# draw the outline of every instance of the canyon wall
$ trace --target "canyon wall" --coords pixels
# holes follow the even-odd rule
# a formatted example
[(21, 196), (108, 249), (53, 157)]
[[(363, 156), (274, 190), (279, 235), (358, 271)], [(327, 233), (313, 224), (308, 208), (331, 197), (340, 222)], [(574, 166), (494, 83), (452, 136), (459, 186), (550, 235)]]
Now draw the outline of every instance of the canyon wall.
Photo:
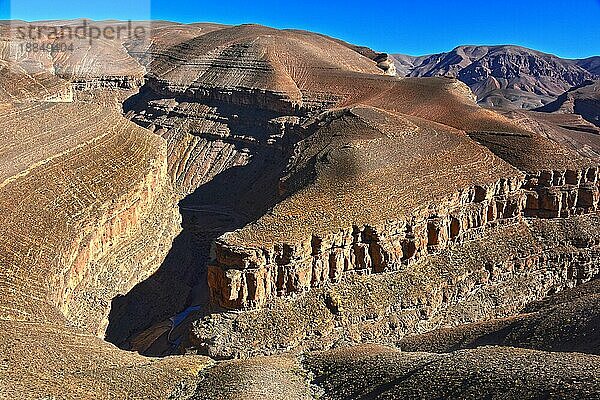
[(71, 81), (73, 88), (77, 90), (111, 89), (123, 89), (127, 90), (136, 89), (144, 85), (144, 76), (118, 75), (113, 76), (109, 75), (102, 75), (97, 77), (89, 79), (90, 78), (84, 78), (84, 79), (76, 77)]
[[(127, 291), (136, 283), (153, 273), (158, 267), (178, 229), (178, 213), (174, 203), (173, 192), (167, 173), (166, 146), (163, 141), (137, 127), (117, 114), (114, 100), (110, 95), (79, 104), (57, 104), (23, 110), (35, 114), (32, 118), (68, 121), (83, 110), (97, 117), (87, 119), (91, 126), (80, 132), (80, 125), (62, 126), (74, 130), (62, 134), (81, 139), (72, 143), (58, 155), (52, 154), (24, 171), (15, 170), (15, 178), (6, 180), (2, 190), (2, 267), (2, 287), (22, 288), (8, 298), (2, 308), (2, 318), (49, 322), (67, 320), (93, 334), (102, 335), (112, 297)], [(111, 118), (112, 125), (93, 126), (94, 122), (103, 124)], [(31, 124), (29, 133), (35, 132), (36, 124)], [(54, 132), (48, 132), (47, 137), (54, 137)]]
[(170, 248), (173, 239), (180, 230), (181, 218), (176, 207), (170, 178), (167, 173), (166, 147), (163, 142), (157, 149), (157, 155), (148, 166), (147, 174), (129, 190), (103, 207), (98, 219), (90, 221), (82, 221), (77, 237), (73, 238), (71, 244), (60, 260), (61, 272), (51, 280), (54, 291), (54, 302), (71, 323), (102, 337), (109, 322), (108, 317), (110, 302), (115, 296), (126, 293), (136, 284), (146, 279), (158, 269)]
[(216, 241), (216, 261), (209, 266), (209, 286), (213, 303), (222, 307), (234, 309), (247, 309), (263, 306), (275, 297), (300, 293), (328, 282), (337, 282), (347, 272), (378, 273), (398, 270), (425, 255), (431, 254), (466, 239), (475, 239), (483, 237), (485, 229), (496, 225), (516, 223), (527, 217), (553, 218), (584, 214), (599, 210), (600, 195), (597, 166), (577, 171), (551, 171), (512, 180), (501, 179), (494, 185), (472, 187), (441, 203), (435, 212), (424, 210), (402, 221), (388, 221), (379, 225), (355, 226), (341, 229), (324, 237), (314, 235), (300, 243), (281, 243), (269, 248), (241, 248), (229, 245), (226, 234)]
[(526, 217), (552, 218), (565, 218), (570, 216), (588, 213), (597, 210), (600, 199), (599, 186), (599, 169), (596, 165), (591, 167), (579, 170), (541, 171), (536, 174), (528, 174), (526, 182), (523, 187), (527, 196), (527, 201), (524, 213)]
[[(195, 379), (199, 370), (211, 363), (203, 357), (172, 358), (165, 360), (151, 360), (134, 353), (122, 351), (103, 340), (113, 297), (125, 294), (159, 268), (180, 228), (180, 218), (167, 168), (167, 149), (164, 141), (123, 118), (117, 105), (121, 93), (97, 91), (93, 93), (78, 93), (75, 103), (35, 103), (1, 109), (3, 151), (0, 160), (4, 174), (0, 186), (0, 339), (0, 398), (167, 398), (175, 391), (182, 392), (181, 382)], [(44, 138), (45, 147), (39, 145), (40, 137)]]
[(529, 303), (561, 290), (572, 287), (600, 276), (600, 237), (596, 227), (600, 217), (597, 212), (565, 219), (536, 219), (486, 228), (486, 235), (480, 238), (456, 243), (402, 267), (400, 272), (369, 273), (365, 271), (347, 271), (336, 284), (326, 283), (309, 291), (270, 298), (266, 306), (245, 312), (211, 314), (195, 322), (190, 345), (200, 353), (216, 358), (242, 358), (259, 354), (272, 354), (287, 350), (327, 349), (335, 345), (368, 342), (374, 342), (395, 345), (407, 335), (428, 332), (436, 328), (456, 326), (465, 323), (513, 316)]

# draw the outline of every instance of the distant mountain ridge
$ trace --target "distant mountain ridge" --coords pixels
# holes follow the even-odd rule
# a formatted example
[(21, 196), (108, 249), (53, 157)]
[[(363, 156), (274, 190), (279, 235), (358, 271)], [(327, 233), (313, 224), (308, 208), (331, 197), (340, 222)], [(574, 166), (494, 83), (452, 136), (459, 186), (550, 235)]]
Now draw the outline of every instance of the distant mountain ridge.
[(570, 60), (519, 46), (500, 45), (498, 46), (459, 46), (449, 52), (417, 57), (399, 54), (393, 55), (398, 75), (414, 77), (448, 76), (457, 78), (469, 86), (477, 96), (479, 104), (486, 106), (510, 109), (532, 109), (542, 107), (574, 87), (579, 86), (589, 80), (600, 79), (600, 56), (579, 60)]

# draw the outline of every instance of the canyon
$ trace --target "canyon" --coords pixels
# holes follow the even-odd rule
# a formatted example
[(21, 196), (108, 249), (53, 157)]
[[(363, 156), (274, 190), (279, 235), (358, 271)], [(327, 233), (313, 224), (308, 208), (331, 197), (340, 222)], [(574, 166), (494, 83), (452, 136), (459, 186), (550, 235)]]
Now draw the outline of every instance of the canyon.
[[(0, 359), (0, 397), (15, 398), (216, 398), (331, 399), (405, 397), (469, 398), (484, 391), (494, 398), (599, 398), (600, 355), (597, 310), (600, 268), (600, 141), (597, 119), (598, 85), (595, 59), (568, 61), (523, 48), (462, 46), (449, 53), (424, 57), (390, 55), (310, 32), (245, 25), (140, 23), (152, 40), (80, 40), (71, 52), (19, 52), (18, 21), (0, 23), (0, 165)], [(47, 36), (40, 43), (61, 41)], [(112, 22), (89, 22), (101, 27)]]

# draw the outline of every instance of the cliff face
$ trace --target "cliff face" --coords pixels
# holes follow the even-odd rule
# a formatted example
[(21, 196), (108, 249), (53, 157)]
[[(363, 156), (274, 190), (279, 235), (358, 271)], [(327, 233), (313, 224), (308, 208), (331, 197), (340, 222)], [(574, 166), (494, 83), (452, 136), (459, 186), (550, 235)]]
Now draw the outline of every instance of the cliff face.
[[(166, 149), (164, 144), (122, 119), (118, 118), (109, 129), (98, 129), (95, 136), (85, 138), (75, 145), (38, 162), (38, 166), (21, 171), (16, 170), (14, 179), (7, 179), (3, 188), (4, 214), (4, 270), (6, 278), (14, 282), (23, 279), (39, 289), (39, 293), (22, 290), (23, 297), (32, 295), (58, 307), (71, 322), (86, 320), (84, 327), (95, 334), (102, 334), (100, 319), (106, 316), (110, 301), (116, 293), (128, 290), (139, 273), (147, 274), (157, 267), (142, 263), (130, 272), (123, 270), (121, 276), (109, 272), (116, 260), (101, 260), (108, 252), (126, 246), (140, 235), (144, 222), (159, 204), (171, 203), (163, 200), (171, 191), (166, 173)], [(66, 118), (69, 113), (86, 111), (94, 114), (115, 113), (110, 97), (86, 104), (50, 106), (38, 110), (39, 117)], [(89, 285), (101, 275), (111, 276), (111, 289), (98, 298), (81, 297)], [(37, 312), (38, 302), (26, 302), (14, 318), (39, 321), (46, 319)], [(168, 226), (172, 237), (176, 219), (176, 209), (171, 205), (164, 208), (161, 230)], [(26, 246), (16, 240), (18, 231), (28, 235), (27, 243), (42, 243), (42, 247)], [(70, 309), (73, 303), (83, 312), (74, 314)], [(13, 315), (14, 307), (5, 306), (9, 316)], [(56, 177), (49, 184), (43, 175)], [(35, 132), (34, 126), (30, 125), (29, 135)], [(7, 206), (17, 199), (21, 199), (14, 206)], [(86, 159), (96, 160), (93, 164), (85, 163)], [(152, 254), (161, 257), (153, 249), (148, 255)], [(148, 248), (153, 248), (154, 243), (147, 243)], [(80, 181), (87, 182), (78, 187)]]
[(598, 203), (600, 199), (599, 186), (598, 167), (591, 167), (582, 170), (550, 171), (543, 171), (534, 176), (528, 176), (524, 187), (527, 194), (527, 201), (524, 214), (529, 217), (552, 218), (565, 218), (570, 216), (590, 213), (598, 210)]
[(388, 220), (380, 225), (354, 226), (324, 234), (314, 234), (301, 242), (277, 244), (273, 247), (253, 249), (228, 246), (227, 235), (217, 242), (215, 263), (209, 266), (208, 280), (212, 299), (218, 305), (228, 308), (252, 308), (262, 306), (277, 296), (288, 296), (333, 282), (339, 282), (346, 273), (362, 273), (367, 274), (397, 271), (424, 256), (435, 253), (451, 244), (482, 236), (486, 228), (519, 220), (525, 203), (524, 193), (517, 189), (521, 183), (519, 177), (508, 181), (503, 179), (488, 187), (475, 186), (457, 194), (443, 203), (436, 205), (436, 210), (425, 210), (399, 221)]
[(166, 146), (161, 144), (157, 147), (158, 155), (148, 166), (147, 174), (139, 179), (137, 184), (119, 198), (112, 199), (110, 203), (101, 208), (102, 212), (97, 219), (90, 221), (82, 220), (78, 229), (79, 235), (74, 238), (61, 260), (62, 271), (50, 281), (55, 291), (55, 302), (60, 310), (71, 323), (102, 337), (107, 327), (111, 300), (118, 295), (127, 293), (134, 285), (152, 275), (158, 268), (166, 256), (174, 237), (180, 230), (180, 216), (174, 204), (173, 190), (167, 173)]
[(598, 277), (599, 241), (596, 227), (598, 214), (566, 219), (542, 219), (488, 228), (485, 236), (453, 245), (402, 267), (397, 272), (375, 273), (365, 270), (347, 271), (336, 284), (327, 284), (304, 293), (270, 300), (268, 306), (253, 311), (227, 314), (215, 313), (195, 322), (191, 345), (203, 352), (217, 358), (245, 357), (260, 354), (271, 354), (285, 350), (328, 349), (335, 343), (358, 343), (366, 341), (394, 345), (407, 335), (423, 333), (438, 328), (515, 315), (528, 303)]
[[(0, 393), (8, 397), (65, 396), (86, 397), (169, 396), (177, 383), (194, 375), (194, 371), (207, 363), (204, 359), (175, 360), (148, 365), (143, 357), (122, 352), (102, 341), (112, 299), (155, 272), (164, 258), (179, 227), (178, 213), (174, 205), (173, 190), (167, 175), (166, 145), (161, 140), (121, 117), (116, 103), (119, 94), (96, 92), (86, 100), (68, 104), (38, 103), (12, 106), (3, 112), (2, 142), (11, 150), (3, 153), (3, 175), (0, 187), (0, 296), (0, 346), (2, 353)], [(40, 146), (37, 137), (43, 133), (48, 146)], [(28, 129), (23, 130), (20, 122), (26, 119)], [(98, 375), (98, 369), (114, 371)]]
[(597, 177), (597, 167), (579, 171), (541, 172), (538, 176), (510, 181), (501, 180), (491, 187), (476, 186), (456, 195), (452, 200), (437, 206), (437, 212), (416, 214), (403, 221), (388, 221), (380, 226), (355, 226), (325, 235), (315, 234), (301, 242), (280, 244), (264, 248), (241, 248), (229, 245), (225, 236), (217, 242), (215, 263), (209, 266), (209, 283), (212, 301), (225, 308), (252, 308), (264, 305), (276, 296), (289, 296), (331, 282), (339, 282), (345, 273), (379, 273), (399, 270), (422, 256), (435, 253), (453, 243), (459, 243), (463, 240), (481, 238), (487, 228), (500, 224), (516, 223), (523, 217), (557, 218), (590, 213), (599, 210), (600, 188)]

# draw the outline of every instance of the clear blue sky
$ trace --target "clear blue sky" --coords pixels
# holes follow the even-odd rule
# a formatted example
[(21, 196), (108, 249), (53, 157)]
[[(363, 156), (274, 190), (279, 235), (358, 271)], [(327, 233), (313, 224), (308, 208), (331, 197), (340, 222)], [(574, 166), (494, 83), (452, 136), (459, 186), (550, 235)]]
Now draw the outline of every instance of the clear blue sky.
[(185, 22), (218, 22), (228, 24), (257, 23), (280, 28), (297, 28), (320, 32), (354, 43), (368, 46), (380, 51), (418, 55), (450, 50), (459, 44), (518, 44), (570, 58), (580, 58), (600, 54), (600, 0), (548, 0), (500, 1), (486, 0), (444, 1), (429, 0), (395, 1), (366, 1), (308, 0), (304, 1), (206, 0), (195, 1), (171, 0), (0, 0), (0, 19), (23, 19), (27, 20), (62, 19), (84, 17), (94, 19), (161, 19)]

